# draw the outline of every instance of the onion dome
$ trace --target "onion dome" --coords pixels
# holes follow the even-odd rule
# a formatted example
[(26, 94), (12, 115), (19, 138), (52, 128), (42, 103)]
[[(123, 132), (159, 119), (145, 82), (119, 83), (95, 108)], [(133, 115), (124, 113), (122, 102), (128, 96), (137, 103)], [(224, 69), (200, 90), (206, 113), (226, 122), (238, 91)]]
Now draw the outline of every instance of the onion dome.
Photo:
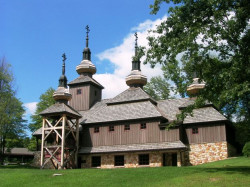
[(53, 97), (57, 102), (67, 103), (72, 97), (72, 96), (69, 92), (68, 88), (67, 87), (67, 77), (65, 75), (65, 63), (66, 57), (65, 53), (61, 56), (63, 57), (62, 74), (59, 79), (59, 84), (57, 90), (54, 92)]
[(87, 24), (86, 29), (86, 46), (84, 50), (83, 51), (83, 57), (81, 62), (76, 68), (76, 70), (79, 75), (83, 75), (87, 74), (91, 76), (96, 73), (96, 69), (95, 65), (91, 62), (91, 52), (88, 46), (88, 41), (89, 39), (88, 34), (90, 30), (89, 31), (89, 27)]
[(197, 78), (197, 74), (195, 71), (193, 75), (193, 80), (192, 84), (187, 87), (187, 91), (188, 95), (192, 96), (196, 96), (199, 92), (201, 90), (205, 87), (205, 82), (203, 81), (199, 81), (199, 78)]
[(135, 33), (135, 56), (133, 57), (132, 64), (132, 70), (130, 74), (126, 77), (126, 84), (131, 87), (142, 87), (147, 84), (147, 77), (143, 75), (142, 75), (140, 67), (140, 62), (141, 64), (138, 54), (138, 50), (137, 39), (138, 41), (137, 33)]

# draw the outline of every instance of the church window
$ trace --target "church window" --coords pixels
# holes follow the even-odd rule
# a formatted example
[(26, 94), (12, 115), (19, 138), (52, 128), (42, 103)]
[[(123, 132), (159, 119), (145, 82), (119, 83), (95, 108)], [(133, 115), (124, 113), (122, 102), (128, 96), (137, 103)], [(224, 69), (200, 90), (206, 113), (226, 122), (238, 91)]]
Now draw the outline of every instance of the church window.
[(92, 164), (91, 162), (92, 167), (100, 167), (101, 165), (101, 156), (92, 156)]
[(115, 164), (113, 165), (118, 166), (124, 166), (124, 155), (116, 155), (115, 158)]
[(124, 129), (125, 130), (130, 130), (130, 124), (125, 124)]
[(146, 123), (141, 123), (140, 125), (140, 129), (146, 129)]
[(94, 127), (94, 133), (99, 133), (99, 127)]
[(139, 165), (149, 165), (149, 154), (140, 154), (139, 157)]
[(109, 131), (114, 131), (114, 125), (110, 125), (109, 127)]
[(83, 92), (82, 91), (81, 89), (77, 89), (77, 95), (79, 95)]
[(198, 134), (198, 127), (194, 127), (193, 129), (192, 127), (192, 134)]

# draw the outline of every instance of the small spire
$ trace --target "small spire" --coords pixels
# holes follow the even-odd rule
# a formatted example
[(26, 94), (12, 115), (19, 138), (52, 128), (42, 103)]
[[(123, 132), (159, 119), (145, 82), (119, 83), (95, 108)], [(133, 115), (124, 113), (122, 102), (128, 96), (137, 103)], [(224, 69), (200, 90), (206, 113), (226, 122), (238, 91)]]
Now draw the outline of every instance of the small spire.
[(62, 58), (63, 56), (63, 60), (61, 61), (63, 61), (62, 70), (62, 74), (59, 79), (59, 87), (63, 87), (67, 88), (67, 79), (65, 75), (65, 62), (67, 58), (66, 57), (65, 53), (63, 53)]
[(139, 70), (140, 72), (140, 59), (138, 57), (138, 42), (137, 44), (138, 40), (138, 36), (136, 31), (134, 35), (135, 37), (135, 56), (133, 57), (132, 66), (132, 70)]
[(86, 28), (86, 46), (84, 50), (83, 51), (83, 58), (81, 59), (86, 60), (91, 60), (91, 52), (89, 48), (88, 49), (89, 35), (90, 30), (88, 25), (84, 28)]
[(62, 75), (65, 75), (65, 62), (67, 58), (66, 57), (65, 53), (64, 52), (62, 56), (63, 58), (63, 62), (62, 71)]
[(135, 37), (135, 57), (137, 57), (138, 43), (137, 45), (138, 37), (137, 33), (136, 31), (134, 35)]
[(88, 42), (89, 38), (88, 35), (90, 31), (88, 24), (85, 28), (86, 28), (86, 47), (88, 47)]

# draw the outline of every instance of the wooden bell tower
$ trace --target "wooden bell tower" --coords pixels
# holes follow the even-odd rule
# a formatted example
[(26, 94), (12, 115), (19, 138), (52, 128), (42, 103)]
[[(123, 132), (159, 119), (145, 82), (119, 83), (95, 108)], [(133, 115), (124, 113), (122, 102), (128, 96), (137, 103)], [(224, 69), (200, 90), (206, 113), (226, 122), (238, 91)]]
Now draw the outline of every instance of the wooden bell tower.
[(56, 103), (43, 111), (39, 114), (43, 117), (41, 152), (41, 162), (40, 167), (43, 168), (47, 166), (52, 166), (56, 169), (60, 169), (77, 168), (77, 159), (79, 144), (79, 120), (81, 116), (78, 112), (68, 105), (68, 101), (72, 98), (67, 88), (67, 79), (65, 75), (65, 63), (66, 57), (63, 53), (63, 63), (62, 74), (59, 80), (59, 84), (58, 89), (54, 92), (53, 96), (56, 101)]

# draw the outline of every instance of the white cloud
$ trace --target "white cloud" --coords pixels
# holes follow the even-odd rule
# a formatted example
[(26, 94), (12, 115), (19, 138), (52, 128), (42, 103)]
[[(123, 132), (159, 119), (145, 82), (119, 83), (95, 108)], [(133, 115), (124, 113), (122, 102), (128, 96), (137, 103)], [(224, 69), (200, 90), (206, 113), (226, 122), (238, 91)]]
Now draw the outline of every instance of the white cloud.
[(30, 103), (25, 103), (24, 106), (26, 110), (25, 116), (26, 115), (33, 115), (35, 113), (37, 106), (36, 106), (38, 102), (32, 102)]
[[(138, 24), (138, 26), (132, 28), (130, 33), (124, 38), (122, 43), (115, 47), (106, 50), (97, 55), (100, 61), (109, 60), (113, 64), (115, 68), (113, 73), (99, 74), (95, 75), (95, 79), (102, 84), (105, 88), (103, 91), (103, 98), (110, 98), (115, 96), (123, 91), (128, 88), (125, 82), (125, 77), (130, 73), (132, 66), (132, 57), (134, 54), (134, 43), (135, 41), (134, 32), (138, 32), (138, 45), (143, 46), (147, 46), (148, 42), (146, 38), (147, 38), (148, 34), (148, 30), (153, 29), (163, 21), (166, 17), (153, 21), (151, 20), (147, 20), (142, 23)], [(157, 65), (153, 70), (148, 63), (146, 66), (141, 63), (142, 74), (146, 75), (149, 81), (151, 77), (155, 76), (162, 75), (161, 65)], [(142, 57), (141, 61), (142, 63), (144, 59)]]

